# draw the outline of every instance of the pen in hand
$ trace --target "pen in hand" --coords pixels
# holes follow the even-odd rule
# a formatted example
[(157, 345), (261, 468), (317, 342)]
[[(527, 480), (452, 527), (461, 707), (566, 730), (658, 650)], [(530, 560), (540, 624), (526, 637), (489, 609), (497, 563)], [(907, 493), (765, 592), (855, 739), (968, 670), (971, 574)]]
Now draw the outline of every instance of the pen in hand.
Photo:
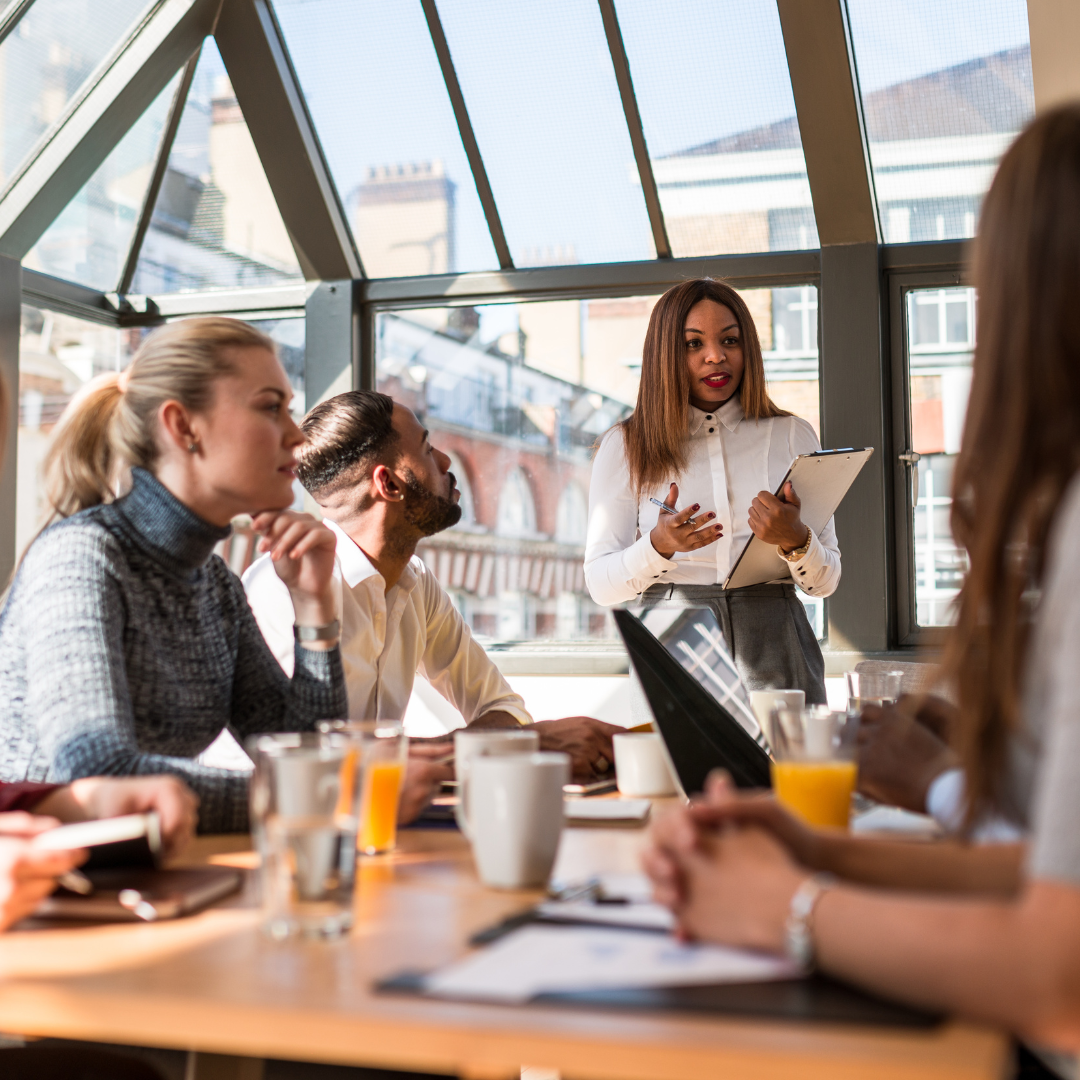
[[(649, 501), (659, 507), (662, 512), (671, 515), (675, 515), (681, 512), (676, 508), (669, 507), (667, 504), (654, 497), (650, 497)], [(686, 522), (695, 527), (697, 523), (695, 519), (691, 518)]]

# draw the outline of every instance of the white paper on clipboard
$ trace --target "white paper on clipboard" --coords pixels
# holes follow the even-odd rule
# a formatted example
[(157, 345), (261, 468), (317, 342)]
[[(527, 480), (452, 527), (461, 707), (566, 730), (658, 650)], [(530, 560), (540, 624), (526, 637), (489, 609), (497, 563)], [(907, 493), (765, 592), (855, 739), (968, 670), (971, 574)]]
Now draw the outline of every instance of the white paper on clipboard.
[[(801, 519), (817, 536), (827, 524), (862, 468), (873, 452), (873, 448), (845, 448), (800, 455), (795, 460), (775, 494), (779, 495), (786, 483), (790, 481), (801, 502)], [(751, 536), (724, 583), (724, 589), (739, 588), (790, 577), (790, 564), (777, 553), (776, 547)]]

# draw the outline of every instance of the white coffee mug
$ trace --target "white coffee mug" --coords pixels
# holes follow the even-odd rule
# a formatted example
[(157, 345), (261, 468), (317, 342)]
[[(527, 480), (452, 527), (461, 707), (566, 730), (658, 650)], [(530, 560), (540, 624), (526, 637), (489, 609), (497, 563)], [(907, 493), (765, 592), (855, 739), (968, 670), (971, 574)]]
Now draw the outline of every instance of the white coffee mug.
[(478, 756), (471, 761), (471, 814), (473, 851), (480, 879), (489, 887), (510, 889), (539, 887), (545, 885), (553, 868), (564, 823), (563, 786), (570, 780), (570, 756), (557, 751), (499, 756)]
[(472, 839), (470, 824), (469, 797), (471, 766), (474, 759), (480, 757), (527, 754), (539, 751), (539, 733), (533, 730), (524, 729), (457, 730), (454, 737), (455, 763), (458, 801), (455, 814), (458, 825), (467, 838)]
[(617, 785), (621, 794), (637, 797), (658, 797), (676, 794), (676, 788), (668, 763), (661, 737), (657, 732), (642, 733), (627, 733), (615, 735), (613, 739)]
[(784, 708), (794, 710), (802, 710), (805, 705), (805, 694), (803, 690), (783, 689), (750, 691), (751, 707), (762, 731), (767, 739), (771, 728), (771, 715), (774, 708), (778, 705)]

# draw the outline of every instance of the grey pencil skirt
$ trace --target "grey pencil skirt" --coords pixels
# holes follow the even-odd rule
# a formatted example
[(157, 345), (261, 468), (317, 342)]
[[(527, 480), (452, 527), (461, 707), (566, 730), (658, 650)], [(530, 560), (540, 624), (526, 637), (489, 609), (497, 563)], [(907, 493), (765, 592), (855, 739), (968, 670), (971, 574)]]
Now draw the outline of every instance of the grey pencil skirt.
[(747, 689), (803, 689), (808, 704), (827, 703), (824, 676), (824, 662), (820, 647), (793, 584), (765, 584), (730, 590), (718, 586), (666, 584), (652, 586), (641, 595), (640, 610), (661, 607), (710, 607), (716, 615), (728, 647)]

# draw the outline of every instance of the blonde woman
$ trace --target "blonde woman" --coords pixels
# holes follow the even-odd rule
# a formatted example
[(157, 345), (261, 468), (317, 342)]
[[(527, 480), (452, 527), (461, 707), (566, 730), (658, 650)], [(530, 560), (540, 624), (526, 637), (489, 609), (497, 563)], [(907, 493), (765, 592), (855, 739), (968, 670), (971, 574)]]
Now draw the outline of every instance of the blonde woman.
[[(777, 407), (767, 395), (760, 344), (753, 320), (739, 293), (722, 282), (697, 278), (673, 287), (659, 299), (652, 313), (644, 345), (638, 402), (632, 415), (607, 433), (598, 449), (591, 478), (585, 576), (593, 600), (604, 605), (639, 602), (646, 606), (712, 606), (742, 677), (750, 689), (800, 688), (810, 703), (826, 702), (823, 657), (795, 588), (814, 598), (830, 596), (840, 580), (840, 555), (831, 521), (818, 536), (801, 521), (799, 496), (788, 483), (779, 498), (774, 495), (796, 455), (821, 449), (811, 425)], [(790, 565), (790, 579), (734, 590), (721, 587), (751, 533), (774, 545)], [(679, 512), (666, 514), (656, 502)]]
[[(20, 564), (0, 620), (0, 781), (69, 781), (87, 775), (173, 773), (198, 794), (201, 831), (239, 831), (247, 827), (246, 774), (200, 766), (193, 759), (226, 728), (240, 738), (261, 731), (310, 729), (318, 719), (347, 715), (332, 580), (334, 535), (312, 517), (290, 511), (295, 450), (304, 438), (287, 410), (292, 391), (269, 338), (245, 323), (223, 317), (182, 321), (157, 331), (144, 342), (126, 372), (99, 376), (72, 401), (58, 426), (46, 465), (49, 496), (57, 519), (34, 540)], [(212, 551), (239, 513), (251, 513), (292, 600), (297, 628), (295, 674), (287, 678), (264, 642), (238, 580)]]

